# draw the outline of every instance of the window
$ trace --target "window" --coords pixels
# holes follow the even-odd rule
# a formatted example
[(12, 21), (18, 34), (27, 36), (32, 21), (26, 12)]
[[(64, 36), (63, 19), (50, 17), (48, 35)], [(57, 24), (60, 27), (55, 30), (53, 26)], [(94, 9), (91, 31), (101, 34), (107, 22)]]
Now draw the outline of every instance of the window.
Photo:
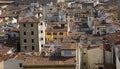
[(43, 47), (43, 44), (40, 46)]
[(32, 50), (34, 50), (34, 46), (32, 46)]
[(84, 61), (83, 65), (86, 66), (86, 63)]
[(96, 29), (99, 30), (99, 27)]
[(96, 41), (91, 41), (91, 44), (96, 44)]
[(34, 43), (34, 39), (32, 39), (31, 42)]
[(40, 23), (40, 25), (43, 25), (43, 23)]
[(26, 49), (24, 50), (27, 50), (27, 46), (23, 47)]
[(40, 39), (43, 40), (43, 38)]
[(54, 37), (53, 39), (57, 40), (55, 39), (58, 39)]
[(64, 56), (71, 56), (72, 54), (73, 53), (69, 50), (65, 50), (64, 52)]
[(84, 56), (86, 53), (83, 53)]
[(31, 27), (33, 27), (33, 24), (31, 24)]
[(50, 11), (52, 11), (52, 8), (50, 8)]
[(20, 64), (19, 62), (19, 67), (23, 67), (21, 62)]
[(23, 24), (23, 27), (26, 27), (26, 24)]
[(53, 35), (57, 35), (56, 31), (55, 33), (54, 31)]
[(24, 32), (24, 35), (26, 35), (26, 32)]
[(13, 36), (14, 37), (16, 37), (15, 33)]
[(34, 35), (34, 33), (35, 32), (31, 31), (31, 35)]
[(28, 40), (24, 39), (24, 43), (27, 43), (27, 41)]
[(60, 38), (61, 41), (63, 41), (63, 38)]
[(63, 32), (60, 32), (59, 35), (63, 35)]
[(91, 18), (89, 18), (89, 21), (91, 21)]
[(41, 33), (43, 33), (43, 30), (41, 30)]
[(47, 35), (51, 35), (51, 33), (47, 33)]
[(98, 69), (103, 69), (103, 67), (98, 67)]

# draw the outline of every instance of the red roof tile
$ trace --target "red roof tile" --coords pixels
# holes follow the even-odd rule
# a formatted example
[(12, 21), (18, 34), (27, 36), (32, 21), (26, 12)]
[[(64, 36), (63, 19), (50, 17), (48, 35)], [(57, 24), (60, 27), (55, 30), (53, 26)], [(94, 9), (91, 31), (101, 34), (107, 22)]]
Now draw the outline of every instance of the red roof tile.
[(41, 66), (52, 65), (50, 66), (59, 65), (75, 65), (75, 61), (74, 63), (75, 59), (75, 57), (36, 57), (32, 56), (34, 57), (27, 57), (25, 61), (24, 66), (31, 65), (37, 65)]

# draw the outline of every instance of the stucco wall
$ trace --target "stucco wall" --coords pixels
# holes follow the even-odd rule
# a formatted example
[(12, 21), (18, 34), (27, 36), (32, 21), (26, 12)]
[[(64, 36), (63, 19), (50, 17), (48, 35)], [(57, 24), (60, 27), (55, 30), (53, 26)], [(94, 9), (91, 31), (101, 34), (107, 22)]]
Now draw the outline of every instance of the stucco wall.
[(4, 69), (23, 69), (23, 67), (20, 67), (20, 63), (23, 63), (23, 61), (15, 58), (13, 58), (6, 60), (4, 63)]
[[(38, 23), (33, 23), (34, 25), (35, 26), (31, 27), (31, 23), (25, 23), (26, 25), (26, 27), (23, 27), (23, 24), (20, 24), (20, 40), (21, 50), (22, 52), (27, 51), (32, 51), (32, 46), (36, 47), (35, 48), (35, 51), (39, 51), (39, 45), (38, 41), (39, 43), (38, 38)], [(31, 35), (31, 31), (35, 32), (34, 33), (34, 35)], [(34, 39), (34, 43), (31, 42), (31, 39)], [(24, 43), (24, 39), (28, 40), (26, 41), (28, 42)], [(27, 46), (27, 50), (25, 50), (25, 46)], [(24, 35), (24, 32), (26, 32), (26, 35)]]
[(0, 69), (4, 69), (4, 62), (2, 62), (4, 61), (0, 62)]
[(94, 48), (96, 49), (92, 49), (88, 50), (88, 68), (90, 69), (94, 69), (95, 65), (94, 67), (95, 63), (101, 63), (102, 65), (103, 61), (103, 50), (99, 48)]

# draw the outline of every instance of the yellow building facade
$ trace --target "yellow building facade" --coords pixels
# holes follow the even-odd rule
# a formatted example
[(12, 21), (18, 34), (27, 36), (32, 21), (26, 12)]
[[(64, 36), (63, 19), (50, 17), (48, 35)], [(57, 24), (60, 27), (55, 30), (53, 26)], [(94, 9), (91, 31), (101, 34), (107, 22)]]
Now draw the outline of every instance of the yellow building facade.
[(46, 30), (46, 34), (45, 32), (46, 36), (45, 34), (46, 40), (51, 41), (55, 39), (56, 40), (61, 40), (66, 37), (67, 37), (67, 29), (55, 29), (51, 30)]

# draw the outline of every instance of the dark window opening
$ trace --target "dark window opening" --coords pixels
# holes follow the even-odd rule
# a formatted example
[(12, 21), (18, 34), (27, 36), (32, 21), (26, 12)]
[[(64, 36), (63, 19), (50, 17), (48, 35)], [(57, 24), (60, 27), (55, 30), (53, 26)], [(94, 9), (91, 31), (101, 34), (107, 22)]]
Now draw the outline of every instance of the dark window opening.
[(25, 50), (27, 50), (27, 46), (25, 46)]
[(34, 43), (34, 39), (30, 40), (33, 42), (31, 43)]
[(40, 39), (43, 40), (43, 38)]
[(98, 69), (103, 69), (103, 67), (98, 67)]
[(43, 47), (43, 44), (40, 46)]
[(51, 33), (47, 33), (47, 35), (51, 35)]
[(24, 39), (24, 43), (27, 43), (27, 41), (28, 40)]
[(96, 29), (99, 30), (99, 27)]
[(26, 27), (26, 24), (23, 24), (23, 27)]
[(41, 32), (42, 33), (43, 33), (42, 29)]
[(43, 23), (40, 24), (43, 25)]
[(13, 36), (14, 37), (16, 37), (15, 33)]
[(31, 31), (31, 35), (34, 35), (34, 33), (35, 32)]
[(33, 24), (31, 24), (31, 27), (33, 27)]
[(54, 31), (53, 35), (57, 35), (56, 31), (55, 33)]
[(52, 38), (56, 40), (58, 38)]
[(32, 46), (32, 50), (34, 50), (34, 46)]
[(52, 8), (50, 8), (50, 11), (52, 11)]
[(86, 53), (83, 53), (84, 56)]
[(63, 35), (63, 32), (60, 32), (59, 35)]
[(84, 61), (83, 65), (86, 66), (86, 63)]
[(22, 63), (19, 63), (19, 67), (23, 67)]
[(24, 32), (24, 35), (26, 35), (26, 32)]

